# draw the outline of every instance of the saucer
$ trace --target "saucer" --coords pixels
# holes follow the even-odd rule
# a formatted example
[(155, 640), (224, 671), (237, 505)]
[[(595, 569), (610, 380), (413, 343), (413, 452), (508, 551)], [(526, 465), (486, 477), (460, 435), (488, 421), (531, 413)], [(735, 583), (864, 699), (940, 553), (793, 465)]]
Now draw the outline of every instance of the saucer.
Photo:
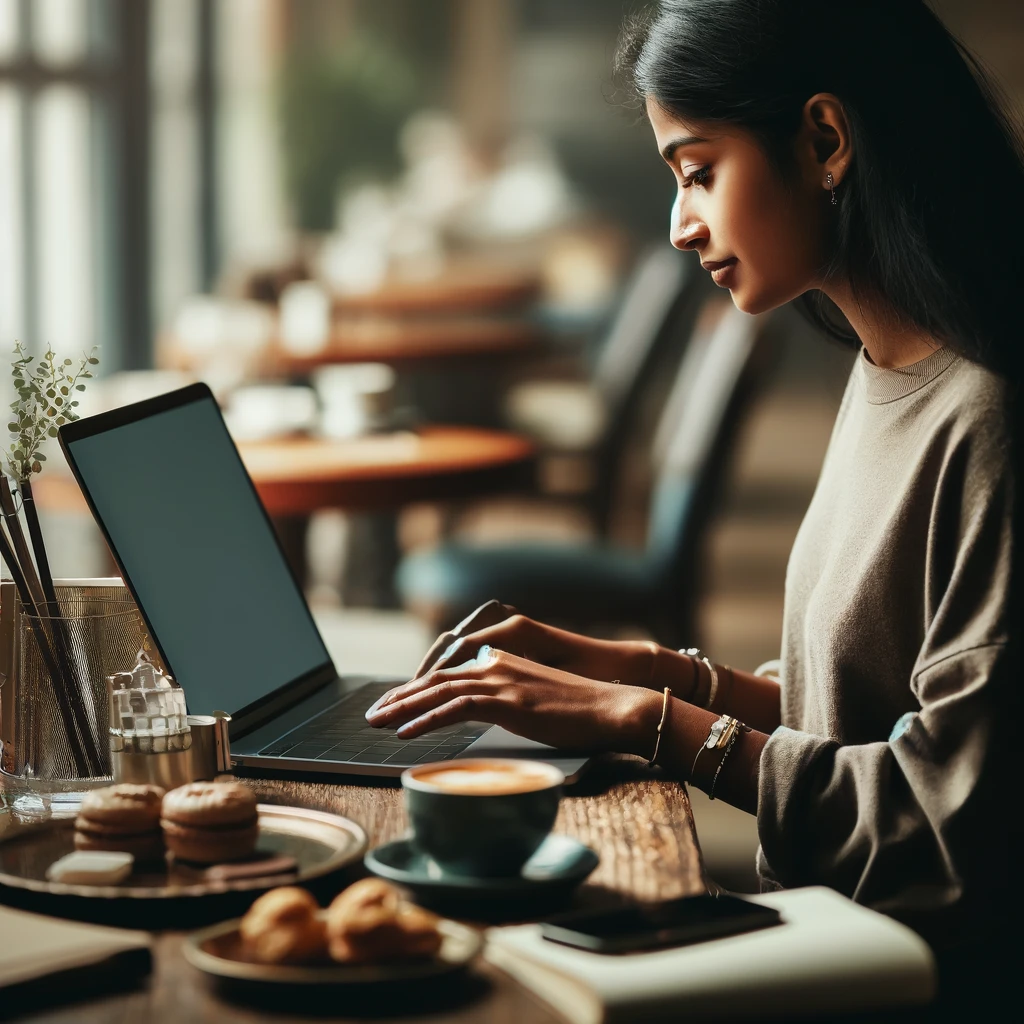
[(365, 855), (364, 864), (371, 873), (407, 887), (419, 897), (462, 899), (505, 899), (546, 895), (567, 891), (581, 883), (598, 865), (599, 857), (593, 850), (572, 837), (552, 834), (547, 837), (517, 875), (500, 877), (485, 877), (458, 875), (447, 871), (416, 847), (411, 839), (405, 838), (380, 846)]

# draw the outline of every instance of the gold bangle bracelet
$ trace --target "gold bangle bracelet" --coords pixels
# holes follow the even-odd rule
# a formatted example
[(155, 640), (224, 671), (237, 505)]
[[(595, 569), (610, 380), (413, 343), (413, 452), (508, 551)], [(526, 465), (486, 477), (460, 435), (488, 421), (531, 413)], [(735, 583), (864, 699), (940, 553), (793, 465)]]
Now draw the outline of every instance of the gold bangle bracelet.
[(669, 701), (671, 694), (671, 687), (665, 687), (663, 694), (663, 702), (661, 718), (657, 727), (656, 740), (653, 754), (647, 763), (649, 767), (654, 765), (658, 756), (663, 729), (667, 716)]

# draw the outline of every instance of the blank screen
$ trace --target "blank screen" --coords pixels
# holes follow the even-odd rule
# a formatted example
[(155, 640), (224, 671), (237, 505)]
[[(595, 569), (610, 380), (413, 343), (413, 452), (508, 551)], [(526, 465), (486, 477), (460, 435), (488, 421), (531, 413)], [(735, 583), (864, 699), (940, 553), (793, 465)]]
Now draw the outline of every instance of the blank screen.
[(212, 399), (204, 399), (68, 443), (69, 451), (174, 677), (184, 689), (190, 713), (208, 714), (217, 709), (233, 713), (330, 661), (329, 657)]

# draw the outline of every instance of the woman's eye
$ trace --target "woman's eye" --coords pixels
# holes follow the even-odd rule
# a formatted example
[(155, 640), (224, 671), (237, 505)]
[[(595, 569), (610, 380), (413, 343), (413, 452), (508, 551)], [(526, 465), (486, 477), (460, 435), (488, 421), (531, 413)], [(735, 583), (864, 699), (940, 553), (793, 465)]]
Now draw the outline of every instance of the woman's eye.
[(693, 184), (702, 186), (706, 183), (710, 173), (710, 165), (705, 165), (691, 174), (684, 177), (682, 183), (682, 187), (686, 188)]

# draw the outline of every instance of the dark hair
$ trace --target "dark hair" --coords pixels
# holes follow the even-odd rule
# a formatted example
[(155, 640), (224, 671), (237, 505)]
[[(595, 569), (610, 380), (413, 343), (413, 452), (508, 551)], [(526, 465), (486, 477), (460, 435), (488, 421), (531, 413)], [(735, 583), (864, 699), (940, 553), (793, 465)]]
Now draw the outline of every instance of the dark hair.
[[(833, 248), (824, 272), (847, 277), (857, 296), (882, 298), (902, 322), (915, 325), (971, 359), (1018, 383), (1021, 348), (1018, 295), (1024, 267), (1024, 134), (1003, 110), (999, 93), (978, 62), (921, 0), (860, 0), (828, 4), (817, 0), (663, 0), (657, 7), (627, 23), (617, 55), (616, 68), (641, 104), (649, 98), (682, 119), (736, 125), (751, 132), (783, 173), (792, 160), (792, 146), (806, 100), (816, 92), (833, 92), (842, 102), (851, 128), (854, 157), (840, 187)], [(836, 319), (820, 293), (810, 293), (802, 299), (805, 311), (832, 335), (855, 340), (849, 325)]]

